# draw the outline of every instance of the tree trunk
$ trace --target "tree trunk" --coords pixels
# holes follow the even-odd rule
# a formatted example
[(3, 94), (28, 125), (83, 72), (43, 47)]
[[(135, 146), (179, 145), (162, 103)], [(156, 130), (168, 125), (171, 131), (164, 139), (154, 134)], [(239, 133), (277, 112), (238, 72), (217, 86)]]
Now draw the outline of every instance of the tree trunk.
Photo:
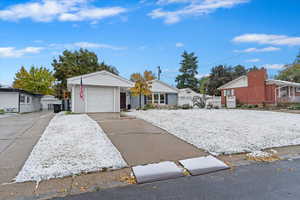
[(139, 106), (141, 110), (141, 94), (140, 92), (139, 99)]

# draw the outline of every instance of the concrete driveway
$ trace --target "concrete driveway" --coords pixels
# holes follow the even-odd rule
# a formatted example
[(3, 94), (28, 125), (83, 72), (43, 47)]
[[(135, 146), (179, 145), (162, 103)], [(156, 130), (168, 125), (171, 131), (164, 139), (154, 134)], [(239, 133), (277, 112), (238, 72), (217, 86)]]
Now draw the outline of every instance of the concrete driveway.
[(166, 131), (151, 124), (143, 120), (130, 117), (121, 117), (115, 114), (99, 113), (94, 114), (89, 114), (89, 116), (99, 123), (101, 127), (122, 155), (123, 157), (130, 166), (140, 165), (165, 161), (177, 161), (183, 159), (208, 155), (205, 152), (170, 134)]
[(28, 157), (34, 146), (39, 139), (47, 125), (54, 115), (48, 112), (38, 112), (36, 113), (24, 114), (12, 116), (5, 118), (0, 118), (0, 180), (0, 184), (3, 183), (11, 182), (12, 180), (17, 174), (22, 167), (24, 163)]

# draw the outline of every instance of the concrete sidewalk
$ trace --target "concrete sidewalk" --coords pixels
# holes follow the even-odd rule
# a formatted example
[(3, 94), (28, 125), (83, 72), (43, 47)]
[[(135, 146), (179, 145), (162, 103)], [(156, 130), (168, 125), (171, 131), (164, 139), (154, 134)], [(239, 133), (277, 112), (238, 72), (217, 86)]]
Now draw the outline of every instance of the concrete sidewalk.
[(0, 119), (0, 170), (0, 184), (5, 183), (11, 182), (15, 177), (20, 170), (30, 154), (34, 146), (37, 142), (41, 136), (44, 130), (53, 116), (53, 114), (48, 112), (37, 112), (39, 113), (34, 113), (18, 115), (6, 118)]
[(208, 154), (187, 143), (180, 139), (157, 127), (143, 120), (125, 117), (111, 117), (108, 119), (103, 118), (103, 114), (91, 114), (90, 117), (97, 121), (112, 142), (121, 153), (123, 157), (130, 166), (161, 162), (162, 161), (177, 161), (183, 159), (202, 156), (208, 155)]

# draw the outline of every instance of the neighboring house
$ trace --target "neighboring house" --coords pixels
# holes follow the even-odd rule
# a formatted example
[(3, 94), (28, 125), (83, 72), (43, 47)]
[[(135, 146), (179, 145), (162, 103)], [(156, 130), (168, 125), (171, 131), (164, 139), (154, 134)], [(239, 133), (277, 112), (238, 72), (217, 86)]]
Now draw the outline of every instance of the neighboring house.
[[(150, 85), (151, 87), (150, 89), (152, 93), (151, 95), (147, 96), (142, 95), (141, 97), (142, 99), (141, 104), (142, 102), (142, 107), (145, 105), (149, 104), (164, 105), (169, 105), (171, 106), (178, 105), (178, 94), (179, 90), (159, 80), (153, 80)], [(131, 96), (131, 107), (135, 109), (139, 107), (139, 96)]]
[(45, 110), (53, 110), (54, 108), (54, 106), (52, 105), (56, 104), (60, 104), (61, 106), (62, 102), (62, 101), (58, 99), (51, 95), (46, 95), (41, 98), (42, 109)]
[[(71, 102), (72, 112), (79, 113), (108, 112), (120, 112), (120, 110), (130, 107), (134, 109), (139, 107), (139, 96), (132, 96), (130, 92), (130, 88), (134, 87), (134, 83), (124, 78), (103, 70), (98, 72), (70, 78), (67, 81), (68, 88), (71, 92)], [(177, 105), (178, 89), (175, 88), (159, 80), (153, 80), (151, 86), (152, 95), (146, 96), (142, 96), (142, 106), (147, 104), (170, 105)], [(82, 91), (81, 88), (81, 79), (82, 81)], [(84, 96), (80, 95), (81, 91)]]
[(300, 102), (300, 83), (290, 82), (286, 81), (276, 80), (267, 79), (267, 73), (265, 69), (250, 71), (248, 74), (231, 81), (224, 85), (218, 88), (221, 92), (222, 96), (222, 104), (226, 104), (226, 97), (231, 96), (235, 96), (238, 103), (247, 104), (276, 104), (282, 102)]
[(204, 97), (204, 95), (196, 92), (189, 88), (182, 88), (184, 89), (179, 89), (178, 98), (178, 105), (181, 106), (187, 104), (191, 106), (193, 106), (193, 101), (194, 97), (202, 97), (200, 98)]
[(0, 88), (0, 109), (4, 109), (6, 113), (7, 112), (24, 113), (31, 112), (40, 111), (42, 106), (40, 102), (42, 95), (38, 94), (34, 94), (23, 90), (11, 88)]
[[(119, 76), (103, 70), (98, 72), (70, 78), (67, 81), (68, 88), (71, 92), (71, 108), (72, 112), (79, 113), (107, 112), (120, 112), (121, 107), (125, 109), (130, 102), (129, 93), (128, 89), (134, 86), (134, 83), (126, 79)], [(81, 80), (83, 86), (81, 91)], [(80, 94), (82, 90), (82, 96)]]

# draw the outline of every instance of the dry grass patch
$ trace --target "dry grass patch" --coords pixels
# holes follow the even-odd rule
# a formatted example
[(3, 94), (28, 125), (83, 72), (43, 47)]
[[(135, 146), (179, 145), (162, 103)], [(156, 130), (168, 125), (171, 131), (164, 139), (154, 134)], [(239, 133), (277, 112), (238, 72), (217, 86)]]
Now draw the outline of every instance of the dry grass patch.
[(252, 152), (248, 154), (246, 154), (246, 159), (249, 160), (255, 161), (258, 162), (272, 162), (280, 160), (280, 158), (274, 153), (259, 151), (254, 151), (256, 152)]

